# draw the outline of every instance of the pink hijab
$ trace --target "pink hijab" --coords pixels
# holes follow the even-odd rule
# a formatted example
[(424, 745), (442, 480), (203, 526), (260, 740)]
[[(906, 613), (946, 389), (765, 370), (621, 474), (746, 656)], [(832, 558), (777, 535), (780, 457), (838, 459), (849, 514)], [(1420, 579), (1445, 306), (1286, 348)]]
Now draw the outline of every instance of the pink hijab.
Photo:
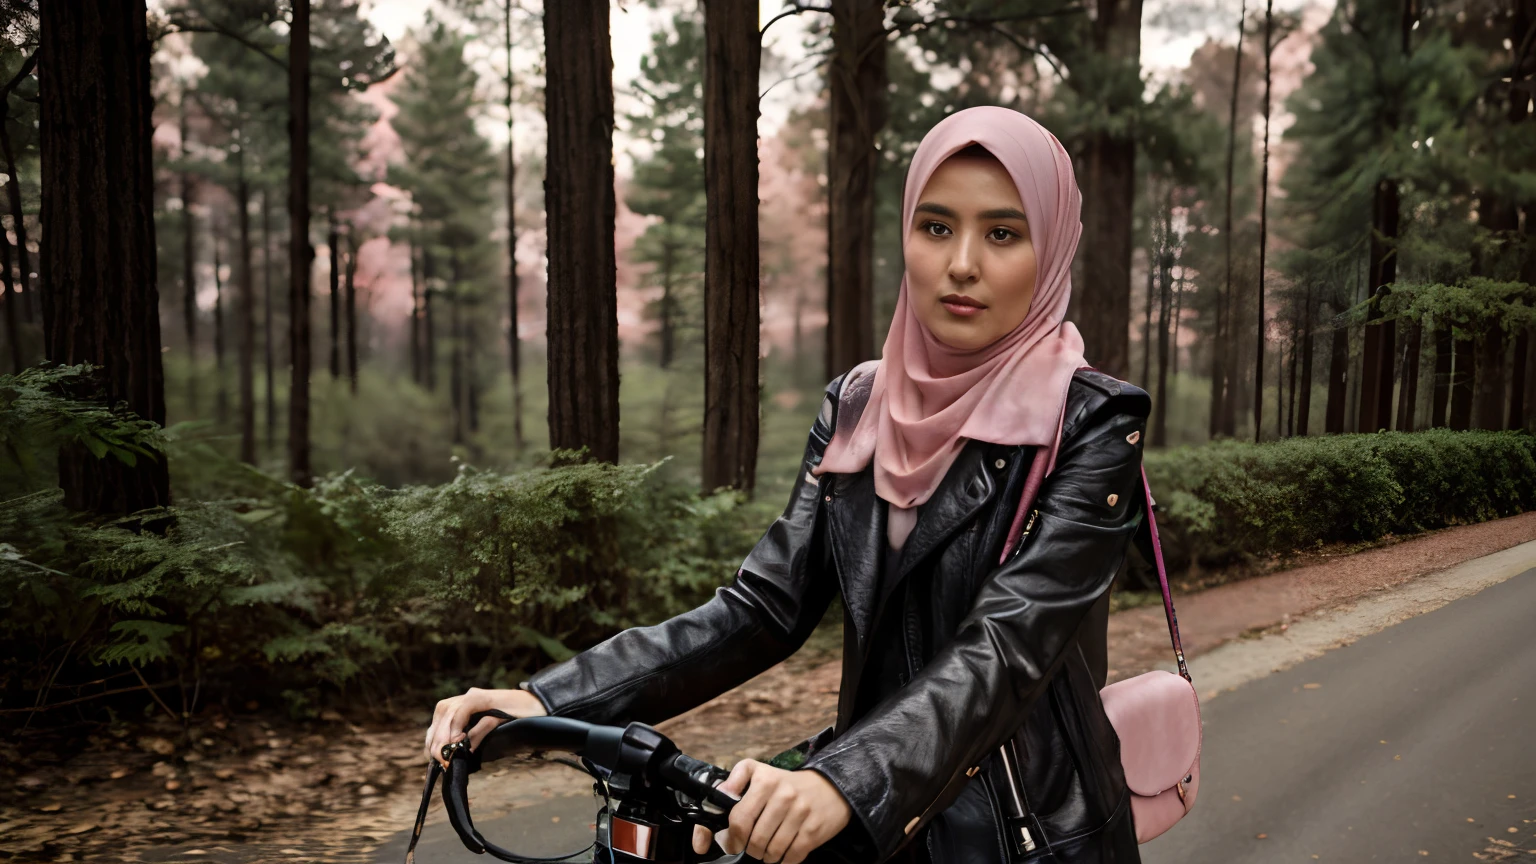
[(938, 341), (920, 321), (909, 303), (907, 277), (903, 275), (893, 319), (864, 409), (853, 429), (840, 422), (815, 473), (859, 473), (874, 459), (875, 490), (889, 504), (888, 542), (900, 550), (916, 521), (916, 507), (927, 501), (968, 438), (1006, 445), (1047, 445), (1046, 474), (1054, 467), (1067, 391), (1073, 371), (1085, 364), (1083, 339), (1074, 324), (1064, 320), (1071, 290), (1070, 269), (1081, 232), (1079, 193), (1068, 154), (1057, 138), (1030, 117), (1005, 107), (983, 106), (962, 110), (943, 119), (924, 137), (912, 159), (903, 192), (902, 221), (904, 238), (928, 179), (946, 158), (974, 143), (985, 147), (1009, 172), (1021, 197), (1038, 263), (1036, 288), (1026, 317), (1013, 331), (981, 349), (960, 350)]

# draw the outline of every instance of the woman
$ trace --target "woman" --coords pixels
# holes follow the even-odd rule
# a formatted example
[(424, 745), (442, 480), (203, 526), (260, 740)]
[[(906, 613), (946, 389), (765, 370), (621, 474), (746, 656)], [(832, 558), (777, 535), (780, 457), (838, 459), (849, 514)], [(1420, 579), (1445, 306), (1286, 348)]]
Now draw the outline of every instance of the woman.
[[(933, 127), (914, 155), (903, 196), (905, 274), (882, 357), (833, 380), (807, 443), (802, 473), (786, 509), (748, 556), (734, 580), (705, 605), (653, 627), (634, 628), (534, 676), (517, 691), (474, 691), (440, 703), (426, 740), (429, 758), (456, 739), (470, 714), (496, 706), (518, 717), (548, 713), (600, 723), (659, 722), (700, 704), (783, 660), (801, 645), (839, 591), (845, 606), (843, 669), (837, 724), (801, 745), (805, 763), (792, 772), (747, 759), (737, 764), (723, 787), (744, 797), (733, 811), (723, 848), (768, 862), (901, 860), (937, 864), (1139, 862), (1117, 738), (1101, 707), (1109, 588), (1139, 523), (1141, 439), (1151, 404), (1145, 391), (1083, 367), (1083, 340), (1065, 316), (1081, 206), (1068, 155), (1054, 136), (1024, 114), (994, 106), (959, 111)], [(1035, 481), (1027, 537), (1001, 559), (1032, 468)], [(495, 724), (489, 718), (469, 735), (473, 744)], [(709, 836), (700, 828), (694, 847), (704, 849)]]

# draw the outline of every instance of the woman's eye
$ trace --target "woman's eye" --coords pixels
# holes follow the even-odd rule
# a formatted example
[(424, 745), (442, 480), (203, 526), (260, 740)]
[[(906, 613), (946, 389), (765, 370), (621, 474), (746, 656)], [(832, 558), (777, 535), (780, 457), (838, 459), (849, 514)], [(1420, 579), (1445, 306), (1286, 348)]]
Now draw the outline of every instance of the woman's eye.
[(1016, 236), (1014, 232), (1008, 229), (999, 227), (994, 229), (990, 232), (992, 239), (1001, 242), (1006, 241), (1012, 237)]
[(921, 229), (933, 236), (942, 236), (949, 231), (948, 226), (937, 222), (926, 222)]

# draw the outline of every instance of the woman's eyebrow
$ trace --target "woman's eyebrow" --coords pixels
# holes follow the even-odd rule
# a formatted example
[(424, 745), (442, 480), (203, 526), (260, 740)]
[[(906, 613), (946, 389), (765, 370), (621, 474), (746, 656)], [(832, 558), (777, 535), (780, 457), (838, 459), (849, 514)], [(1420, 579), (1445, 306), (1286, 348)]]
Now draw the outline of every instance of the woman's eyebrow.
[(940, 204), (929, 202), (924, 202), (916, 205), (915, 212), (926, 212), (946, 218), (958, 218), (958, 214), (953, 210)]
[[(980, 212), (979, 217), (983, 219), (1014, 219), (1027, 222), (1026, 214), (1014, 208), (1000, 208)], [(943, 205), (931, 202), (924, 202), (916, 205), (915, 212), (924, 212), (952, 219), (959, 218), (959, 213)]]

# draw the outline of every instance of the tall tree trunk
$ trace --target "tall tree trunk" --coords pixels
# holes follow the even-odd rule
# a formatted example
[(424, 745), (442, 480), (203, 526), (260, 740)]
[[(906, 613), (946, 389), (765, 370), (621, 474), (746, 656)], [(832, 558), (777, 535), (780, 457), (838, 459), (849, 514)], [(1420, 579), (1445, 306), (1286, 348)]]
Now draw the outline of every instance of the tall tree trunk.
[[(1283, 348), (1279, 360), (1286, 374), (1286, 380), (1280, 389), (1283, 396), (1278, 410), (1285, 418), (1283, 430), (1277, 417), (1277, 433), (1284, 438), (1293, 437), (1297, 410), (1297, 368), (1299, 364), (1300, 344), (1302, 325), (1300, 319), (1300, 312), (1295, 312), (1292, 318), (1290, 343)], [(1290, 361), (1286, 364), (1286, 352)]]
[(1529, 352), (1530, 328), (1526, 327), (1520, 330), (1515, 339), (1511, 373), (1510, 404), (1503, 429), (1522, 429), (1525, 406), (1524, 394), (1526, 383)]
[(509, 361), (513, 406), (514, 451), (520, 455), (525, 447), (521, 377), (519, 322), (519, 277), (516, 252), (517, 248), (516, 202), (515, 194), (516, 166), (514, 151), (514, 87), (512, 21), (513, 0), (504, 0), (504, 36), (506, 68), (505, 109), (507, 113), (507, 160), (506, 201), (508, 230), (509, 292), (509, 322), (508, 329)]
[(1230, 323), (1233, 300), (1232, 275), (1232, 207), (1235, 165), (1235, 145), (1241, 78), (1242, 49), (1246, 26), (1246, 0), (1240, 0), (1239, 25), (1234, 57), (1234, 69), (1229, 114), (1229, 134), (1227, 151), (1224, 222), (1222, 231), (1225, 255), (1224, 286), (1218, 289), (1216, 333), (1212, 361), (1210, 434), (1213, 438), (1219, 433), (1232, 434), (1229, 424), (1232, 386), (1229, 342), (1234, 342), (1234, 330)]
[(358, 387), (358, 356), (355, 282), (357, 266), (357, 253), (356, 230), (354, 226), (347, 234), (347, 254), (345, 270), (346, 368), (351, 394), (356, 395)]
[[(1532, 43), (1536, 12), (1529, 2), (1514, 2), (1514, 13), (1510, 18), (1511, 45), (1516, 45), (1515, 39), (1520, 39), (1521, 63), (1511, 78), (1509, 92), (1509, 122), (1526, 129), (1533, 115), (1529, 97), (1521, 100), (1522, 90), (1529, 94), (1532, 78), (1536, 76), (1536, 44)], [(1525, 326), (1517, 334), (1513, 361), (1510, 408), (1505, 428), (1512, 429), (1527, 428), (1527, 414), (1531, 406), (1526, 391), (1531, 383), (1528, 371), (1531, 326)], [(1524, 257), (1521, 263), (1520, 280), (1529, 285), (1536, 285), (1536, 199), (1521, 202), (1524, 213)], [(1513, 84), (1517, 76), (1526, 87), (1517, 89)]]
[[(195, 222), (192, 207), (195, 189), (192, 172), (184, 169), (180, 176), (181, 186), (183, 238), (182, 251), (182, 281), (183, 321), (187, 344), (188, 374), (187, 379), (189, 411), (193, 417), (197, 415), (196, 334), (197, 311), (195, 265), (196, 249)], [(180, 141), (180, 156), (184, 165), (189, 158), (188, 143), (190, 131), (186, 106), (186, 93), (181, 98), (179, 117)]]
[(1237, 410), (1246, 382), (1244, 378), (1245, 367), (1242, 362), (1241, 354), (1243, 342), (1239, 335), (1242, 331), (1245, 320), (1244, 299), (1235, 290), (1227, 294), (1227, 317), (1224, 344), (1227, 354), (1224, 366), (1226, 379), (1224, 387), (1220, 431), (1228, 437), (1235, 437)]
[(12, 257), (8, 233), (0, 225), (0, 277), (2, 277), (5, 291), (5, 323), (13, 370), (13, 373), (19, 373), (25, 365), (18, 327), (20, 299), (12, 272)]
[(706, 57), (704, 83), (706, 219), (705, 328), (705, 405), (703, 439), (702, 488), (707, 492), (726, 486), (753, 494), (759, 441), (759, 340), (760, 336), (757, 120), (761, 43), (758, 27), (758, 4), (731, 0), (705, 0)]
[(1162, 212), (1164, 224), (1162, 249), (1159, 256), (1159, 280), (1161, 284), (1158, 334), (1157, 397), (1154, 412), (1152, 444), (1159, 446), (1167, 446), (1167, 420), (1170, 340), (1170, 323), (1172, 304), (1172, 206), (1171, 188), (1165, 200)]
[(333, 381), (341, 377), (341, 334), (340, 330), (341, 304), (340, 296), (341, 266), (340, 239), (339, 228), (333, 208), (329, 213), (328, 219), (329, 223), (327, 239), (329, 259), (330, 355), (330, 373)]
[(312, 485), (309, 432), (309, 379), (311, 360), (310, 314), (310, 274), (313, 251), (308, 240), (309, 218), (309, 136), (310, 0), (293, 0), (293, 20), (290, 29), (289, 74), (289, 104), (290, 183), (289, 210), (291, 229), (290, 262), (290, 345), (292, 377), (289, 411), (289, 459), (290, 481), (306, 489)]
[(1475, 340), (1470, 339), (1454, 339), (1453, 359), (1454, 365), (1451, 380), (1451, 389), (1450, 428), (1457, 430), (1466, 430), (1471, 428), (1473, 410), (1475, 374)]
[(797, 279), (793, 289), (793, 367), (794, 373), (793, 380), (796, 387), (803, 386), (807, 378), (805, 367), (805, 337), (804, 318), (806, 302), (804, 284)]
[(450, 252), (450, 284), (447, 291), (450, 315), (450, 400), (453, 423), (452, 443), (463, 444), (467, 439), (468, 427), (464, 364), (464, 334), (461, 291), (459, 282), (460, 266), (457, 249)]
[[(1348, 389), (1347, 377), (1349, 353), (1349, 335), (1347, 326), (1334, 322), (1331, 331), (1327, 397), (1325, 420), (1325, 434), (1339, 434), (1345, 432), (1346, 405)], [(1343, 311), (1336, 304), (1335, 315)]]
[(1216, 286), (1215, 310), (1210, 339), (1210, 393), (1208, 415), (1208, 437), (1213, 439), (1219, 434), (1221, 427), (1221, 408), (1224, 396), (1225, 371), (1224, 367), (1226, 334), (1224, 329), (1225, 309), (1225, 293), (1221, 286)]
[(1301, 381), (1297, 422), (1295, 428), (1295, 434), (1306, 437), (1309, 433), (1309, 420), (1312, 386), (1312, 366), (1314, 351), (1314, 338), (1315, 314), (1312, 302), (1312, 284), (1310, 280), (1307, 285), (1303, 316), (1304, 335), (1302, 340)]
[(274, 302), (271, 229), (270, 216), (270, 192), (264, 187), (262, 193), (262, 233), (264, 296), (264, 329), (263, 348), (264, 352), (265, 426), (266, 447), (270, 453), (276, 448), (275, 353)]
[(433, 286), (435, 274), (435, 258), (429, 243), (422, 250), (423, 282), (422, 294), (423, 298), (423, 365), (424, 381), (429, 392), (435, 393), (437, 388), (436, 333), (433, 311), (433, 299), (435, 292)]
[[(43, 209), (41, 271), (45, 355), (50, 362), (70, 364), (89, 362), (101, 366), (102, 395), (109, 405), (121, 401), (137, 415), (162, 426), (166, 422), (154, 234), (151, 57), (145, 1), (109, 3), (40, 3), (40, 43), (40, 142)], [(67, 508), (104, 514), (123, 514), (171, 503), (168, 471), (164, 458), (138, 458), (132, 466), (111, 455), (97, 459), (82, 444), (71, 444), (59, 452), (60, 485)]]
[(1434, 377), (1432, 389), (1431, 428), (1444, 428), (1447, 424), (1447, 404), (1452, 381), (1453, 341), (1453, 330), (1450, 322), (1443, 320), (1437, 315), (1434, 321), (1434, 334), (1436, 355), (1434, 367)]
[[(1503, 429), (1507, 405), (1505, 401), (1505, 351), (1507, 343), (1502, 326), (1496, 317), (1491, 317), (1482, 325), (1478, 340), (1477, 378), (1475, 383), (1474, 410), (1476, 428)], [(1505, 197), (1485, 193), (1479, 200), (1479, 224), (1491, 234), (1493, 241), (1500, 249), (1517, 240), (1519, 232), (1519, 209)], [(1498, 274), (1479, 248), (1474, 248), (1471, 265), (1473, 275), (1493, 277)]]
[[(1271, 104), (1272, 6), (1272, 0), (1266, 0), (1264, 42), (1265, 82), (1263, 105), (1264, 128), (1262, 150), (1258, 291), (1254, 402), (1254, 441), (1261, 441), (1264, 376), (1263, 372), (1266, 343), (1265, 288), (1266, 280), (1268, 171), (1269, 163), (1269, 141)], [(1277, 377), (1277, 420), (1281, 395)]]
[[(1391, 428), (1395, 345), (1395, 322), (1390, 320), (1372, 324), (1381, 314), (1380, 304), (1391, 292), (1389, 285), (1395, 281), (1396, 252), (1400, 215), (1400, 190), (1397, 178), (1384, 177), (1377, 182), (1373, 199), (1372, 229), (1370, 239), (1370, 279), (1367, 286), (1372, 300), (1367, 312), (1363, 351), (1359, 427), (1361, 432), (1372, 432), (1380, 428)], [(1416, 17), (1416, 0), (1404, 0), (1400, 17), (1400, 52), (1406, 60), (1411, 51), (1411, 34)], [(1400, 125), (1399, 103), (1406, 100), (1406, 92), (1398, 91), (1389, 102), (1384, 124), (1388, 134), (1396, 133)]]
[(670, 368), (675, 356), (675, 326), (673, 320), (674, 296), (674, 280), (676, 244), (668, 233), (663, 240), (662, 280), (663, 290), (660, 302), (660, 368), (665, 369)]
[(1391, 291), (1388, 285), (1395, 281), (1396, 259), (1396, 242), (1399, 226), (1399, 188), (1396, 179), (1383, 179), (1376, 186), (1373, 207), (1373, 221), (1370, 244), (1370, 279), (1368, 285), (1372, 293), (1364, 334), (1359, 422), (1359, 430), (1365, 433), (1391, 427), (1395, 346), (1395, 322), (1391, 320), (1376, 321), (1382, 316), (1381, 304)]
[(408, 235), (407, 248), (409, 258), (411, 287), (410, 346), (412, 381), (418, 385), (423, 384), (422, 365), (421, 324), (422, 319), (420, 270), (414, 238)]
[(873, 309), (873, 255), (875, 188), (879, 157), (875, 139), (888, 120), (886, 38), (883, 0), (830, 0), (833, 44), (829, 75), (828, 188), (828, 233), (826, 365), (824, 376), (831, 379), (875, 355)]
[(241, 421), (241, 460), (253, 466), (257, 463), (255, 424), (254, 360), (255, 342), (255, 293), (250, 224), (250, 192), (248, 180), (245, 173), (244, 145), (237, 155), (237, 183), (236, 190), (240, 254), (240, 289), (237, 325), (239, 329), (238, 380)]
[(1478, 357), (1476, 361), (1477, 374), (1474, 386), (1475, 428), (1493, 430), (1502, 429), (1506, 406), (1504, 399), (1504, 375), (1506, 340), (1502, 327), (1496, 320), (1486, 325), (1477, 344)]
[(216, 418), (220, 425), (228, 424), (228, 397), (226, 367), (226, 339), (225, 316), (226, 306), (221, 254), (223, 226), (219, 225), (219, 220), (212, 220), (213, 235), (212, 242), (214, 259), (213, 266), (216, 292), (213, 312), (214, 324), (214, 350), (216, 361), (215, 371), (216, 377)]
[(1152, 312), (1156, 290), (1155, 270), (1158, 253), (1157, 249), (1149, 248), (1147, 254), (1146, 288), (1144, 293), (1145, 303), (1145, 310), (1141, 342), (1143, 349), (1143, 355), (1140, 367), (1141, 381), (1145, 387), (1151, 388), (1151, 332)]
[[(1086, 170), (1082, 178), (1082, 247), (1094, 251), (1083, 259), (1084, 279), (1079, 290), (1074, 290), (1069, 312), (1078, 323), (1090, 354), (1087, 360), (1108, 374), (1124, 378), (1130, 375), (1131, 263), (1133, 249), (1132, 220), (1126, 217), (1134, 210), (1136, 142), (1134, 134), (1098, 129), (1089, 135), (1082, 161)], [(1082, 94), (1090, 101), (1102, 104), (1107, 100), (1112, 111), (1134, 109), (1139, 103), (1121, 105), (1122, 94), (1139, 93), (1142, 0), (1094, 0), (1097, 14), (1091, 21), (1093, 63), (1110, 66), (1106, 76), (1068, 76), (1068, 87), (1083, 81), (1096, 81), (1094, 92)], [(1076, 310), (1092, 310), (1091, 314), (1076, 314)]]
[[(1180, 275), (1174, 283), (1175, 297), (1172, 319), (1172, 327), (1171, 376), (1176, 379), (1178, 375), (1179, 365), (1179, 357), (1178, 340), (1182, 314), (1182, 300), (1185, 290), (1183, 268), (1181, 263), (1180, 268)], [(1182, 244), (1180, 258), (1182, 257)]]
[(1420, 359), (1422, 344), (1422, 325), (1414, 323), (1405, 325), (1408, 329), (1402, 353), (1402, 370), (1396, 428), (1401, 431), (1415, 431), (1416, 427), (1415, 419)]
[[(36, 319), (37, 307), (34, 298), (42, 280), (35, 284), (30, 277), (31, 272), (24, 211), (19, 184), (19, 174), (8, 130), (9, 91), (0, 94), (0, 153), (3, 157), (7, 177), (6, 192), (16, 238), (18, 278), (15, 288), (22, 293), (22, 309), (28, 322)], [(29, 69), (36, 65), (39, 51), (34, 51), (13, 79), (16, 83), (29, 74)]]
[(465, 400), (469, 434), (476, 434), (480, 428), (480, 384), (477, 365), (477, 356), (479, 347), (476, 308), (479, 304), (478, 300), (471, 300), (468, 305), (469, 312), (463, 323), (463, 342)]
[(548, 288), (547, 292), (549, 439), (551, 450), (589, 448), (589, 457), (602, 461), (618, 461), (619, 387), (614, 233), (616, 208), (612, 140), (614, 113), (608, 1), (604, 0), (563, 0), (545, 7), (546, 109), (548, 127), (546, 201), (548, 227)]

